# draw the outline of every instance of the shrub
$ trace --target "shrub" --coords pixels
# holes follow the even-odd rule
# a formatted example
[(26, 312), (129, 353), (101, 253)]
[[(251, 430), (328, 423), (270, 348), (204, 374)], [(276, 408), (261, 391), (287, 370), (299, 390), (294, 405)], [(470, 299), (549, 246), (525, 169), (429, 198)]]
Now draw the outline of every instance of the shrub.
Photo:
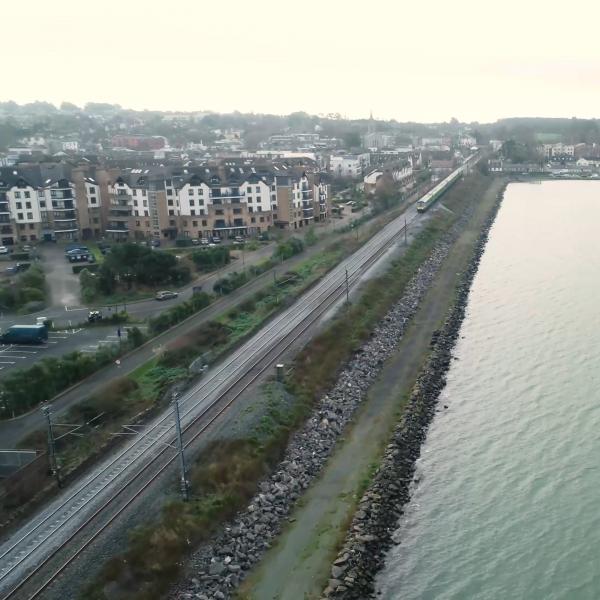
[(190, 300), (175, 306), (168, 310), (163, 312), (149, 320), (149, 329), (152, 334), (157, 334), (173, 326), (207, 306), (211, 303), (211, 296), (203, 292), (193, 294)]
[(234, 271), (225, 277), (217, 280), (213, 286), (213, 291), (219, 294), (226, 295), (248, 282), (250, 276), (245, 272), (236, 272)]
[(292, 237), (290, 239), (284, 242), (280, 242), (277, 246), (274, 253), (274, 257), (280, 260), (286, 260), (297, 254), (301, 253), (304, 249), (304, 243), (300, 238)]
[(203, 272), (207, 272), (212, 271), (224, 266), (230, 262), (230, 253), (228, 247), (218, 246), (220, 247), (208, 248), (194, 251), (192, 254), (192, 259), (198, 271)]
[(74, 274), (78, 274), (84, 271), (84, 270), (90, 272), (94, 272), (98, 271), (99, 267), (98, 263), (93, 263), (89, 264), (90, 263), (86, 264), (73, 265), (72, 270)]

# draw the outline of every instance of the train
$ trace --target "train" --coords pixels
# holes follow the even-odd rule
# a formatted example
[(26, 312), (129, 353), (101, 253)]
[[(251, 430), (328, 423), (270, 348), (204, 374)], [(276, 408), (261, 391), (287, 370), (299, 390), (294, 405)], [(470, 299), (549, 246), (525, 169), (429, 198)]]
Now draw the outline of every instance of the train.
[(463, 173), (476, 164), (480, 157), (479, 153), (470, 155), (465, 162), (435, 186), (420, 199), (416, 202), (417, 212), (422, 213), (429, 209), (439, 198), (447, 190), (462, 177)]

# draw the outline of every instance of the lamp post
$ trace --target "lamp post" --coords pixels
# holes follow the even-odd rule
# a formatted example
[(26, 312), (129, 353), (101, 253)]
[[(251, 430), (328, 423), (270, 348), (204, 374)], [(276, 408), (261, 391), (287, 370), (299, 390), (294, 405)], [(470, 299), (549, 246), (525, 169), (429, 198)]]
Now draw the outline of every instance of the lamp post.
[(41, 409), (45, 416), (47, 421), (48, 443), (48, 448), (50, 460), (50, 467), (56, 479), (58, 487), (62, 487), (62, 484), (58, 462), (56, 454), (56, 447), (51, 412), (51, 404), (45, 405)]

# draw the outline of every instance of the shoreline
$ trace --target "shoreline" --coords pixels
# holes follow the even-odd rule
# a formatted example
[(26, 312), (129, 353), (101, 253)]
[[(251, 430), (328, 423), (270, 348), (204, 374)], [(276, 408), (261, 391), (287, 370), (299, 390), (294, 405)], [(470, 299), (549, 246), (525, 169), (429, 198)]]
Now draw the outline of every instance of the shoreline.
[(370, 484), (360, 500), (342, 547), (332, 565), (330, 578), (322, 598), (341, 600), (362, 600), (375, 597), (375, 577), (384, 565), (387, 552), (395, 543), (392, 538), (405, 504), (410, 501), (410, 486), (414, 477), (415, 465), (435, 414), (440, 393), (444, 389), (454, 347), (464, 319), (472, 283), (486, 246), (490, 231), (502, 202), (508, 181), (500, 190), (475, 244), (472, 256), (457, 285), (455, 299), (441, 328), (432, 335), (431, 351), (413, 387), (407, 406), (386, 447), (382, 460)]

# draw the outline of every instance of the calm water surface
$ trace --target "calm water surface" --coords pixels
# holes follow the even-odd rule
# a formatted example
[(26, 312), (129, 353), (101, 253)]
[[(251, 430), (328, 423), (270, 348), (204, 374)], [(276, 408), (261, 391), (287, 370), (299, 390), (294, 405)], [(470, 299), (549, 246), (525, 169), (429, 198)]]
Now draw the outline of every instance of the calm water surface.
[(470, 295), (468, 311), (442, 400), (450, 408), (435, 415), (417, 470), (417, 483), (397, 534), (400, 544), (390, 551), (387, 564), (378, 581), (379, 597), (410, 600), (447, 599), (534, 599), (600, 599), (600, 182), (566, 181), (510, 185), (495, 223)]

